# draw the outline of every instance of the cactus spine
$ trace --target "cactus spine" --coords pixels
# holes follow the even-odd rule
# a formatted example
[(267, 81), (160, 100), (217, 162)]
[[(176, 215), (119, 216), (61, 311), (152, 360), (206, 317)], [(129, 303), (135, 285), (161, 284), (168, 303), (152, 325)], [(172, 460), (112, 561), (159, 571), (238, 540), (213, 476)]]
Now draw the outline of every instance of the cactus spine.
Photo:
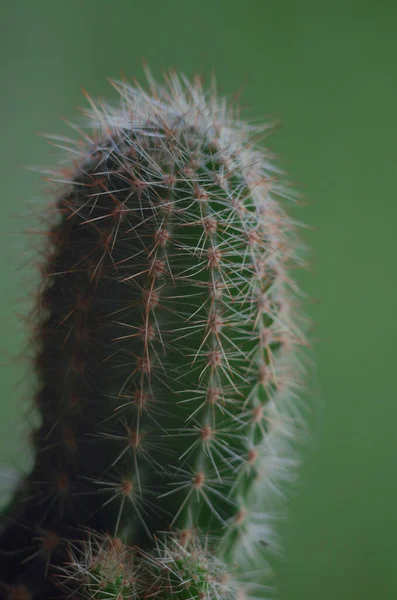
[[(289, 276), (289, 267), (300, 264), (293, 235), (295, 224), (284, 213), (279, 200), (289, 195), (279, 180), (280, 173), (254, 144), (258, 129), (239, 120), (238, 112), (217, 97), (214, 86), (207, 94), (198, 78), (192, 83), (170, 72), (164, 85), (156, 84), (149, 73), (150, 93), (123, 81), (112, 83), (121, 96), (117, 107), (90, 100), (89, 130), (79, 130), (82, 142), (56, 138), (73, 154), (73, 167), (67, 172), (62, 168), (51, 178), (59, 184), (56, 201), (49, 212), (48, 240), (42, 265), (43, 276), (36, 313), (36, 368), (38, 384), (35, 402), (42, 421), (33, 436), (37, 462), (16, 498), (10, 521), (0, 540), (3, 558), (0, 575), (6, 586), (25, 586), (32, 598), (52, 597), (54, 577), (65, 567), (72, 548), (84, 541), (87, 529), (134, 545), (144, 582), (151, 580), (158, 596), (168, 599), (193, 568), (195, 590), (176, 594), (182, 597), (218, 597), (219, 565), (243, 565), (247, 555), (258, 555), (262, 543), (270, 544), (265, 517), (270, 491), (287, 472), (291, 458), (285, 451), (293, 431), (296, 347), (304, 341), (293, 313), (295, 287)], [(102, 557), (110, 551), (102, 545), (86, 574), (91, 580), (82, 597), (118, 597), (140, 597), (141, 592), (132, 592), (131, 579), (116, 573)], [(197, 554), (202, 534), (211, 540), (212, 563)], [(172, 562), (171, 577), (159, 577), (159, 564)], [(91, 591), (103, 574), (109, 594)], [(158, 552), (161, 535), (164, 552)]]

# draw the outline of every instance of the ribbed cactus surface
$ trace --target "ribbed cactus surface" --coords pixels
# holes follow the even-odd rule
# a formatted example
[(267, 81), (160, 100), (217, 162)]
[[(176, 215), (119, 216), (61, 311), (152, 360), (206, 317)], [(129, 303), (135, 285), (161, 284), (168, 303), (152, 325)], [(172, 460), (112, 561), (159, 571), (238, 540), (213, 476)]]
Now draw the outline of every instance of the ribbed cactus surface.
[[(80, 141), (57, 138), (57, 143), (71, 152), (73, 166), (68, 171), (60, 167), (52, 179), (57, 182), (56, 200), (50, 208), (46, 247), (42, 250), (42, 278), (35, 315), (37, 389), (34, 402), (42, 421), (33, 435), (36, 460), (32, 471), (19, 491), (0, 542), (0, 579), (10, 599), (22, 585), (32, 599), (59, 596), (59, 573), (90, 530), (139, 547), (138, 561), (146, 583), (160, 598), (225, 597), (231, 594), (207, 569), (219, 571), (219, 564), (238, 565), (245, 555), (260, 553), (261, 544), (268, 544), (266, 514), (269, 494), (288, 470), (291, 455), (285, 452), (293, 430), (296, 348), (303, 340), (293, 313), (295, 287), (290, 278), (290, 268), (299, 264), (293, 232), (296, 225), (282, 212), (282, 198), (288, 195), (274, 166), (255, 144), (259, 129), (239, 120), (238, 111), (217, 97), (214, 87), (207, 93), (200, 84), (169, 73), (165, 85), (155, 84), (149, 74), (150, 92), (122, 81), (113, 84), (121, 98), (117, 107), (89, 100), (88, 128), (80, 130)], [(116, 550), (102, 546), (86, 570), (85, 587), (77, 583), (78, 597), (101, 598), (142, 597), (124, 572)], [(197, 540), (204, 535), (211, 541), (211, 560), (197, 555)], [(159, 576), (159, 563), (172, 561), (169, 577)], [(195, 589), (180, 584), (192, 575)], [(159, 554), (161, 532), (167, 532), (164, 548)]]

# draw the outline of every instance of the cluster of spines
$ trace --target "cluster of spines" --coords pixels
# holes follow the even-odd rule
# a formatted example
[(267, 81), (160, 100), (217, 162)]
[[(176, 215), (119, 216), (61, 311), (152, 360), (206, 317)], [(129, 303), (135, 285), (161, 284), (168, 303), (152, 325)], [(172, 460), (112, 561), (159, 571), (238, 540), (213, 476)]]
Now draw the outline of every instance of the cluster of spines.
[(68, 563), (59, 571), (58, 580), (60, 588), (85, 600), (138, 600), (144, 598), (153, 598), (159, 600), (238, 600), (244, 597), (243, 592), (233, 576), (233, 570), (217, 559), (209, 549), (207, 544), (203, 544), (199, 538), (187, 539), (183, 536), (166, 536), (163, 541), (157, 539), (153, 548), (149, 553), (135, 547), (126, 547), (119, 538), (93, 536), (89, 535), (82, 546), (70, 549)]
[[(44, 560), (44, 577), (48, 571), (47, 552), (31, 553), (32, 522), (55, 539), (75, 540), (81, 536), (82, 527), (88, 526), (149, 548), (153, 534), (168, 527), (189, 531), (201, 530), (215, 537), (218, 554), (232, 562), (239, 547), (254, 549), (251, 521), (259, 521), (252, 506), (259, 492), (289, 460), (279, 454), (280, 439), (287, 440), (291, 425), (286, 422), (284, 400), (295, 386), (291, 350), (304, 340), (291, 315), (293, 285), (286, 272), (296, 259), (293, 238), (294, 223), (284, 215), (277, 197), (285, 193), (266, 157), (253, 146), (251, 128), (238, 120), (213, 93), (208, 98), (197, 79), (193, 85), (172, 75), (166, 87), (152, 86), (151, 95), (123, 82), (114, 85), (121, 95), (121, 108), (93, 104), (89, 116), (92, 132), (82, 131), (83, 143), (69, 148), (77, 159), (69, 175), (62, 169), (52, 179), (61, 185), (43, 259), (43, 287), (39, 297), (36, 366), (39, 386), (35, 401), (42, 420), (33, 437), (37, 458), (2, 544), (6, 557), (17, 533), (24, 560)], [(3, 573), (19, 575), (15, 562), (9, 559)], [(264, 460), (275, 469), (264, 474), (261, 465)], [(55, 567), (65, 558), (63, 544)], [(71, 140), (56, 141), (64, 148)]]

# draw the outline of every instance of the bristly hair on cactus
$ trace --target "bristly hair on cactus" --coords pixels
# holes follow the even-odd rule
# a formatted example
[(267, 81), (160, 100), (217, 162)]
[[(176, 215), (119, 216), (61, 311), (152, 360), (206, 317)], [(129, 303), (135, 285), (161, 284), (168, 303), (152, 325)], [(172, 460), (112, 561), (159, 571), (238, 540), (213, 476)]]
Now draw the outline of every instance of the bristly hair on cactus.
[(163, 540), (156, 539), (154, 548), (149, 552), (144, 551), (138, 547), (127, 547), (119, 539), (88, 532), (87, 538), (76, 547), (69, 547), (69, 559), (58, 575), (60, 588), (87, 600), (93, 599), (116, 600), (154, 597), (163, 600), (178, 598), (182, 600), (196, 599), (231, 600), (242, 597), (243, 591), (233, 577), (232, 569), (216, 558), (209, 548), (202, 544), (201, 539), (179, 539), (172, 534)]
[(64, 566), (60, 568), (57, 577), (60, 589), (75, 597), (86, 599), (94, 598), (104, 600), (119, 600), (143, 597), (148, 589), (145, 583), (143, 570), (134, 558), (133, 551), (124, 545), (120, 539), (105, 535), (99, 535), (92, 532), (87, 532), (87, 536), (79, 545), (69, 545), (69, 557)]
[[(173, 560), (172, 577), (157, 594), (167, 599), (191, 569), (198, 597), (218, 598), (217, 583), (204, 590), (203, 565), (209, 562), (187, 551), (185, 541), (205, 538), (211, 540), (210, 570), (236, 566), (236, 578), (256, 566), (264, 546), (274, 547), (271, 519), (273, 502), (283, 482), (290, 480), (296, 460), (294, 444), (301, 419), (299, 395), (303, 373), (297, 349), (305, 343), (296, 287), (290, 270), (305, 264), (295, 233), (297, 223), (283, 212), (284, 200), (297, 200), (267, 151), (257, 147), (258, 138), (272, 130), (241, 121), (239, 110), (217, 95), (214, 81), (207, 92), (199, 77), (192, 82), (173, 72), (165, 74), (165, 84), (158, 84), (147, 70), (149, 91), (123, 80), (111, 83), (121, 97), (116, 106), (87, 98), (90, 105), (84, 127), (73, 126), (80, 139), (50, 136), (55, 145), (68, 152), (69, 167), (63, 164), (46, 174), (55, 185), (54, 201), (44, 212), (45, 247), (40, 248), (41, 283), (33, 317), (37, 387), (33, 401), (41, 421), (32, 434), (36, 463), (17, 493), (0, 538), (0, 577), (4, 590), (24, 586), (32, 598), (49, 598), (59, 591), (56, 575), (64, 569), (72, 548), (85, 539), (86, 528), (135, 547), (150, 565)], [(104, 555), (110, 555), (102, 546), (87, 577), (93, 587), (103, 575), (103, 586), (125, 585)], [(162, 578), (152, 570), (154, 587), (161, 588)], [(112, 597), (91, 592), (89, 598)], [(163, 553), (158, 554), (159, 539), (163, 539)], [(127, 597), (124, 587), (117, 597)], [(169, 535), (175, 541), (170, 552)], [(176, 543), (182, 548), (176, 559)]]

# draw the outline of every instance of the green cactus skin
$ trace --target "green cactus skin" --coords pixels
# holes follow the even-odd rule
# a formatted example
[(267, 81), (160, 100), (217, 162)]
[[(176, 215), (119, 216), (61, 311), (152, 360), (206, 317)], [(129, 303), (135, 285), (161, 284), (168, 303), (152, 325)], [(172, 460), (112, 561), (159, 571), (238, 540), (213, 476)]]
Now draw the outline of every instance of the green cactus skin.
[(301, 266), (294, 234), (295, 223), (283, 213), (282, 199), (294, 197), (279, 180), (281, 174), (255, 145), (257, 133), (268, 133), (239, 120), (238, 111), (217, 97), (214, 86), (207, 94), (198, 78), (192, 83), (170, 72), (163, 87), (149, 76), (150, 93), (121, 81), (113, 84), (122, 99), (117, 108), (90, 100), (89, 130), (79, 130), (82, 142), (57, 138), (57, 144), (73, 153), (73, 167), (67, 172), (61, 168), (51, 179), (58, 183), (56, 201), (48, 212), (47, 243), (43, 253), (42, 280), (35, 316), (37, 391), (34, 402), (42, 420), (33, 437), (37, 461), (16, 498), (8, 526), (0, 538), (1, 557), (0, 578), (7, 585), (26, 585), (34, 597), (49, 597), (53, 575), (66, 559), (69, 545), (82, 539), (84, 528), (116, 536), (149, 552), (158, 533), (172, 530), (182, 536), (210, 535), (217, 559), (242, 566), (247, 555), (257, 556), (262, 544), (271, 545), (267, 521), (272, 493), (289, 474), (296, 416), (297, 348), (304, 341), (295, 312), (296, 288), (289, 275), (290, 267)]

